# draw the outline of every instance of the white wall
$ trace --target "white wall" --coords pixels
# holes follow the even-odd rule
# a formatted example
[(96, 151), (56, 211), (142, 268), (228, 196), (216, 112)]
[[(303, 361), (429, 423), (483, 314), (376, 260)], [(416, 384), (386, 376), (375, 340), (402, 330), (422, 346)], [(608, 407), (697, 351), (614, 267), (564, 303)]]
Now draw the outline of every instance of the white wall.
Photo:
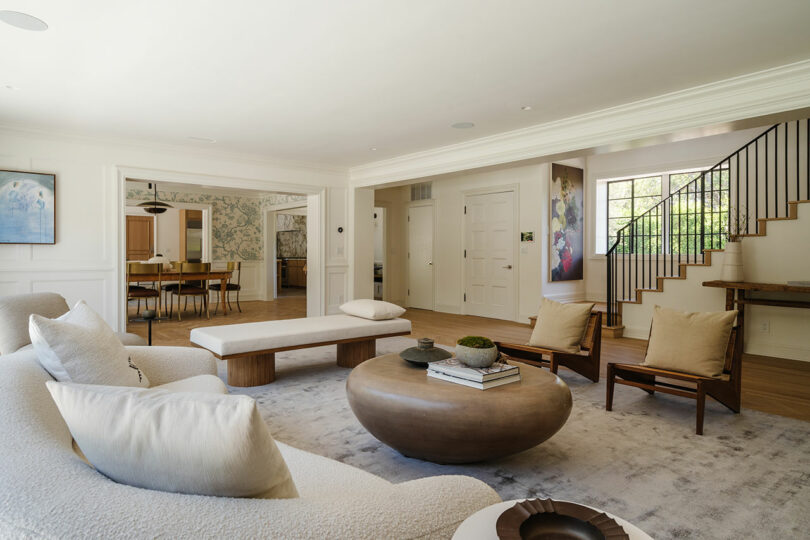
[[(115, 328), (121, 326), (123, 290), (120, 286), (123, 230), (121, 215), (123, 202), (119, 174), (122, 169), (171, 172), (179, 176), (185, 173), (199, 177), (228, 177), (238, 187), (278, 191), (315, 193), (327, 186), (345, 186), (346, 172), (269, 161), (255, 156), (238, 156), (218, 155), (193, 149), (104, 142), (98, 140), (0, 128), (0, 168), (56, 173), (56, 244), (51, 246), (0, 245), (0, 295), (45, 291), (62, 293), (70, 304), (83, 298)], [(345, 286), (342, 291), (333, 291), (334, 296), (346, 295)], [(342, 287), (339, 283), (331, 282), (334, 287)]]
[[(768, 283), (808, 280), (810, 270), (810, 202), (798, 206), (799, 220), (774, 221), (767, 223), (767, 236), (743, 238), (742, 243), (745, 281)], [(654, 306), (659, 305), (685, 311), (722, 311), (725, 304), (725, 289), (702, 287), (701, 282), (720, 279), (724, 253), (715, 251), (712, 255), (712, 265), (707, 267), (688, 267), (686, 280), (666, 280), (662, 293), (643, 292), (642, 304), (625, 304), (622, 308), (622, 317), (625, 328), (624, 336), (647, 339)], [(746, 306), (744, 352), (760, 355), (810, 361), (810, 309), (763, 306)]]
[[(440, 312), (463, 313), (463, 283), (461, 278), (463, 261), (463, 208), (465, 191), (515, 186), (518, 191), (519, 232), (534, 231), (536, 242), (524, 243), (517, 257), (518, 321), (528, 322), (528, 317), (536, 314), (542, 296), (562, 300), (584, 299), (585, 293), (584, 281), (549, 283), (548, 261), (549, 219), (549, 163), (528, 165), (508, 166), (480, 172), (474, 172), (433, 179), (432, 195), (436, 209), (437, 221), (435, 225), (434, 267), (436, 274), (435, 307)], [(405, 273), (406, 263), (408, 186), (378, 190), (376, 194), (376, 205), (390, 208), (388, 237), (388, 267), (389, 293), (393, 302), (405, 302), (407, 283)], [(584, 167), (584, 159), (557, 161), (568, 166)]]
[[(349, 298), (349, 244), (348, 240), (349, 232), (348, 189), (344, 187), (329, 187), (327, 191), (328, 206), (326, 211), (327, 231), (327, 250), (325, 283), (326, 293), (325, 302), (327, 314), (339, 313), (339, 306)], [(308, 280), (308, 293), (312, 290)], [(312, 258), (308, 254), (308, 259)]]
[(351, 270), (353, 277), (350, 290), (350, 297), (356, 299), (373, 299), (374, 230), (374, 221), (373, 212), (375, 203), (373, 189), (351, 189), (351, 198), (349, 206), (353, 224), (351, 237), (352, 241), (351, 248), (353, 263)]
[(375, 206), (385, 208), (387, 213), (387, 223), (385, 248), (386, 252), (386, 263), (384, 283), (384, 300), (400, 305), (406, 305), (406, 296), (407, 286), (405, 270), (407, 266), (407, 203), (409, 199), (409, 189), (407, 186), (382, 189), (374, 191)]
[(385, 209), (381, 207), (374, 207), (374, 264), (382, 264), (384, 259), (384, 235)]
[(180, 230), (179, 209), (172, 208), (161, 214), (156, 215), (156, 234), (157, 240), (155, 250), (155, 254), (159, 253), (170, 260), (177, 260), (179, 256), (180, 246)]

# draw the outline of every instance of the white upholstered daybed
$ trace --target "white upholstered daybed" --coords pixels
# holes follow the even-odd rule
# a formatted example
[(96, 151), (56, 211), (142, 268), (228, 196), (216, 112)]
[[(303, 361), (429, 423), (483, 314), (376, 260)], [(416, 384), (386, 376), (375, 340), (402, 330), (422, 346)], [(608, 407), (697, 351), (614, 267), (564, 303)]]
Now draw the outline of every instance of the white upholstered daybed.
[(372, 320), (344, 314), (315, 317), (205, 327), (191, 329), (190, 340), (193, 344), (206, 349), (219, 358), (228, 361), (228, 384), (235, 386), (255, 386), (270, 383), (275, 379), (275, 352), (337, 344), (337, 365), (351, 368), (376, 355), (376, 339), (411, 334), (411, 321), (404, 319)]

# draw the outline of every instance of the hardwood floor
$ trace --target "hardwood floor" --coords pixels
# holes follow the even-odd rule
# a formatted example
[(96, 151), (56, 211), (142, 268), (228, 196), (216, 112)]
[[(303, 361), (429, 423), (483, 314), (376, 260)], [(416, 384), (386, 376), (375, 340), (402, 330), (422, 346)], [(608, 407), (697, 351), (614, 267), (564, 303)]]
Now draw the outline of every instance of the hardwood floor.
[[(199, 327), (242, 323), (269, 320), (298, 318), (306, 316), (306, 296), (291, 296), (280, 298), (272, 302), (256, 301), (241, 301), (242, 313), (237, 310), (235, 301), (231, 301), (235, 310), (229, 312), (227, 316), (223, 316), (221, 306), (219, 312), (215, 316), (213, 310), (216, 303), (212, 301), (211, 308), (211, 317), (208, 321), (203, 314), (201, 318), (193, 312), (189, 300), (189, 310), (182, 313), (182, 321), (177, 321), (176, 311), (173, 319), (154, 323), (152, 328), (153, 336), (152, 345), (165, 345), (186, 346), (190, 345), (189, 334), (192, 328)], [(147, 322), (128, 322), (126, 331), (134, 333), (146, 338), (147, 332)], [(129, 316), (134, 318), (136, 310), (134, 304), (129, 307)]]
[[(744, 354), (742, 377), (742, 402), (744, 407), (803, 420), (810, 421), (810, 363)], [(528, 341), (531, 331), (528, 325), (507, 321), (413, 309), (409, 309), (403, 317), (412, 321), (412, 337), (428, 337), (443, 345), (453, 346), (457, 339), (466, 335), (484, 335), (494, 340), (524, 343)], [(182, 322), (172, 320), (153, 324), (153, 345), (189, 345), (188, 337), (191, 329), (195, 327), (302, 317), (306, 316), (306, 298), (301, 296), (281, 297), (273, 302), (241, 302), (243, 312), (233, 311), (226, 317), (220, 313), (208, 320), (190, 313), (184, 314)], [(607, 362), (642, 362), (647, 341), (627, 338), (614, 339), (603, 336), (601, 374), (605, 375)], [(146, 323), (129, 323), (127, 330), (146, 337)], [(131, 307), (130, 313), (133, 317), (135, 310)]]

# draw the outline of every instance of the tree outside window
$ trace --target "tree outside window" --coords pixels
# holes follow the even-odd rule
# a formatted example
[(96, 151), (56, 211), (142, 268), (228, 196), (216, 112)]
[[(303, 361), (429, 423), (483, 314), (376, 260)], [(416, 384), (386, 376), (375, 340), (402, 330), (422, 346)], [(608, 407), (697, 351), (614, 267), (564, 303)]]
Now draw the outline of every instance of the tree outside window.
[[(603, 199), (597, 203), (606, 205), (606, 235), (597, 231), (597, 235), (606, 240), (605, 253), (611, 248), (618, 238), (618, 232), (637, 219), (635, 225), (623, 231), (623, 242), (617, 247), (618, 253), (658, 254), (663, 253), (679, 254), (696, 253), (701, 249), (720, 249), (725, 242), (729, 205), (729, 169), (718, 169), (713, 171), (707, 171), (701, 182), (701, 170), (679, 171), (606, 181)], [(658, 204), (670, 197), (666, 204)], [(704, 223), (701, 229), (701, 215)]]

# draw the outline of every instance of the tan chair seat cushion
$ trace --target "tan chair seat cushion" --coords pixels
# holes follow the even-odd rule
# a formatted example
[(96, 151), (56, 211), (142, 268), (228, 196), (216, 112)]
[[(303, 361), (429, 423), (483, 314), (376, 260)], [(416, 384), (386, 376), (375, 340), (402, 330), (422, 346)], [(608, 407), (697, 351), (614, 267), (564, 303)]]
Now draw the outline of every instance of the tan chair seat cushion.
[(570, 353), (580, 353), (580, 343), (585, 332), (593, 306), (593, 303), (578, 303), (564, 304), (544, 298), (542, 301), (536, 324), (529, 341), (528, 345)]
[(737, 310), (718, 312), (683, 312), (656, 306), (654, 311), (647, 353), (643, 365), (688, 373), (700, 376), (718, 378), (722, 375), (729, 338), (737, 314)]

